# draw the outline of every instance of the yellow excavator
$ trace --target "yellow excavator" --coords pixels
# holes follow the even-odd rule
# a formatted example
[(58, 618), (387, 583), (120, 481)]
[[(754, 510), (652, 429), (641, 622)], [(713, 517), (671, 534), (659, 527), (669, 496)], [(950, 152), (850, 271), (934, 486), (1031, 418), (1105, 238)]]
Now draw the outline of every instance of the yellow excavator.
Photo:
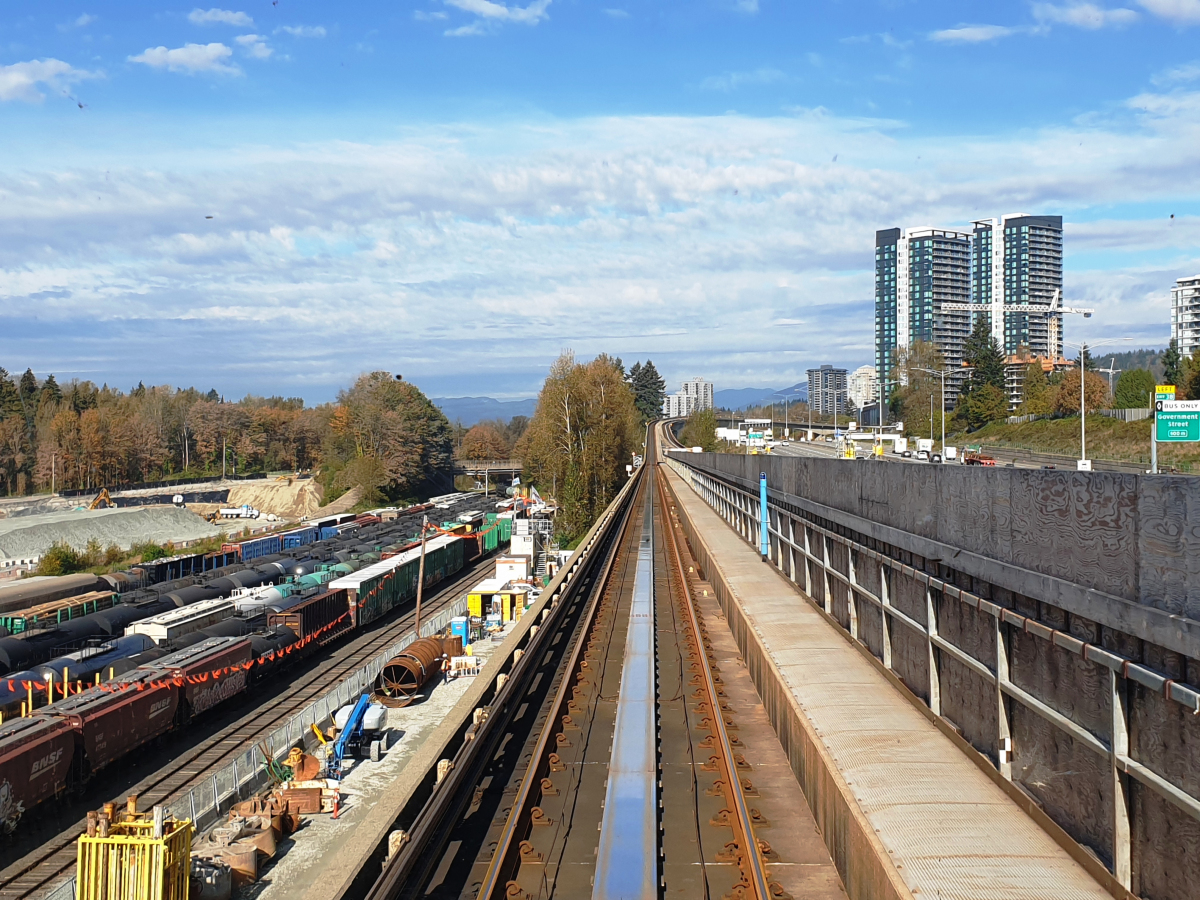
[(90, 510), (95, 510), (103, 508), (115, 508), (116, 504), (112, 499), (107, 488), (102, 488), (100, 493), (91, 503), (88, 508)]

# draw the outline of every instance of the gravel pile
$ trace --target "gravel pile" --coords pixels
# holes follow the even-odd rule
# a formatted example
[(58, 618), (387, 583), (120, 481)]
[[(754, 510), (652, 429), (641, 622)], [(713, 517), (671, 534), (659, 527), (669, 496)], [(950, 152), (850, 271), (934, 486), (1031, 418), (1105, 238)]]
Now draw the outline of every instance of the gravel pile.
[(215, 535), (220, 530), (185, 509), (163, 506), (88, 511), (74, 510), (0, 520), (0, 560), (31, 559), (38, 557), (56, 541), (65, 541), (76, 549), (83, 550), (89, 541), (95, 538), (103, 548), (113, 544), (126, 550), (136, 543), (150, 541), (158, 543), (191, 541)]

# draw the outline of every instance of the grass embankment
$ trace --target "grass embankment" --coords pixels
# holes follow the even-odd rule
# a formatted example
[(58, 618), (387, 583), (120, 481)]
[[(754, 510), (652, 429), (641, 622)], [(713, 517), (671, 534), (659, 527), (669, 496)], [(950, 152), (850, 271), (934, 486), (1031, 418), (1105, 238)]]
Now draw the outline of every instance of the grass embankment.
[[(1080, 424), (1078, 416), (1059, 419), (1043, 419), (1015, 425), (994, 423), (975, 432), (957, 436), (960, 444), (1018, 448), (1036, 452), (1078, 456), (1080, 444)], [(1150, 462), (1151, 419), (1127, 422), (1104, 416), (1087, 417), (1087, 451), (1089, 458), (1146, 464)], [(1200, 472), (1200, 443), (1159, 443), (1158, 448), (1159, 468), (1173, 467), (1182, 472)]]

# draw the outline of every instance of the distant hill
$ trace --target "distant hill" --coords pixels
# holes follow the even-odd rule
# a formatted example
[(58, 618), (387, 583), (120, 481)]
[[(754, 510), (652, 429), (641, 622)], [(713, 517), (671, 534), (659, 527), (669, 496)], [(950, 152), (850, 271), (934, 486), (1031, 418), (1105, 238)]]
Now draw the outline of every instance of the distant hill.
[(530, 399), (511, 401), (501, 401), (488, 397), (459, 397), (457, 398), (431, 398), (431, 402), (440, 409), (451, 423), (458, 421), (465, 427), (469, 427), (481, 421), (492, 419), (507, 421), (515, 416), (532, 416), (536, 407), (536, 399)]
[(791, 402), (807, 400), (807, 382), (802, 382), (792, 386), (778, 389), (772, 388), (750, 388), (717, 390), (714, 395), (715, 404), (718, 408), (736, 411), (760, 406), (783, 398), (776, 395), (787, 395)]
[[(1163, 379), (1164, 368), (1161, 362), (1161, 356), (1162, 350), (1154, 349), (1144, 349), (1124, 352), (1106, 353), (1101, 351), (1107, 349), (1102, 347), (1090, 351), (1092, 358), (1098, 366), (1107, 368), (1111, 365), (1121, 371), (1127, 371), (1138, 368), (1150, 370), (1158, 383)], [(1119, 373), (1113, 377), (1119, 377)]]

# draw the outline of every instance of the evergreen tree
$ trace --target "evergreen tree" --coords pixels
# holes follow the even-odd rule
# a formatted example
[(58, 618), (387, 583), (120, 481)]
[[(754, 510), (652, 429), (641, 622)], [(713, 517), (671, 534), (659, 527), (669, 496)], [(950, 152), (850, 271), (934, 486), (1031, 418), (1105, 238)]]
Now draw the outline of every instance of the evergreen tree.
[(1021, 415), (1048, 415), (1052, 410), (1053, 399), (1051, 389), (1045, 373), (1040, 363), (1035, 362), (1027, 366), (1023, 387), (1023, 400), (1017, 412)]
[(0, 420), (12, 416), (21, 414), (21, 404), (16, 385), (10, 377), (5, 369), (0, 368)]
[(1175, 339), (1171, 339), (1168, 348), (1162, 353), (1161, 362), (1164, 368), (1164, 384), (1182, 386), (1184, 371), (1184, 363)]
[(50, 374), (42, 385), (42, 399), (45, 400), (49, 399), (55, 402), (61, 401), (63, 394), (53, 374)]
[(664, 379), (660, 376), (651, 360), (647, 360), (645, 364), (635, 362), (629, 371), (628, 382), (634, 394), (635, 404), (643, 419), (647, 421), (659, 417), (661, 414), (666, 385)]
[(975, 325), (964, 346), (963, 354), (964, 362), (974, 368), (967, 382), (967, 392), (987, 384), (991, 384), (1004, 392), (1005, 387), (1004, 356), (1001, 348), (991, 333), (990, 326), (986, 318), (981, 317), (976, 320)]
[(1145, 369), (1132, 369), (1121, 373), (1117, 381), (1114, 393), (1114, 408), (1145, 409), (1149, 407), (1155, 384), (1154, 378), (1151, 372)]
[(37, 380), (32, 370), (27, 368), (26, 372), (22, 375), (19, 384), (19, 390), (23, 399), (28, 400), (32, 398), (37, 391), (38, 387)]

